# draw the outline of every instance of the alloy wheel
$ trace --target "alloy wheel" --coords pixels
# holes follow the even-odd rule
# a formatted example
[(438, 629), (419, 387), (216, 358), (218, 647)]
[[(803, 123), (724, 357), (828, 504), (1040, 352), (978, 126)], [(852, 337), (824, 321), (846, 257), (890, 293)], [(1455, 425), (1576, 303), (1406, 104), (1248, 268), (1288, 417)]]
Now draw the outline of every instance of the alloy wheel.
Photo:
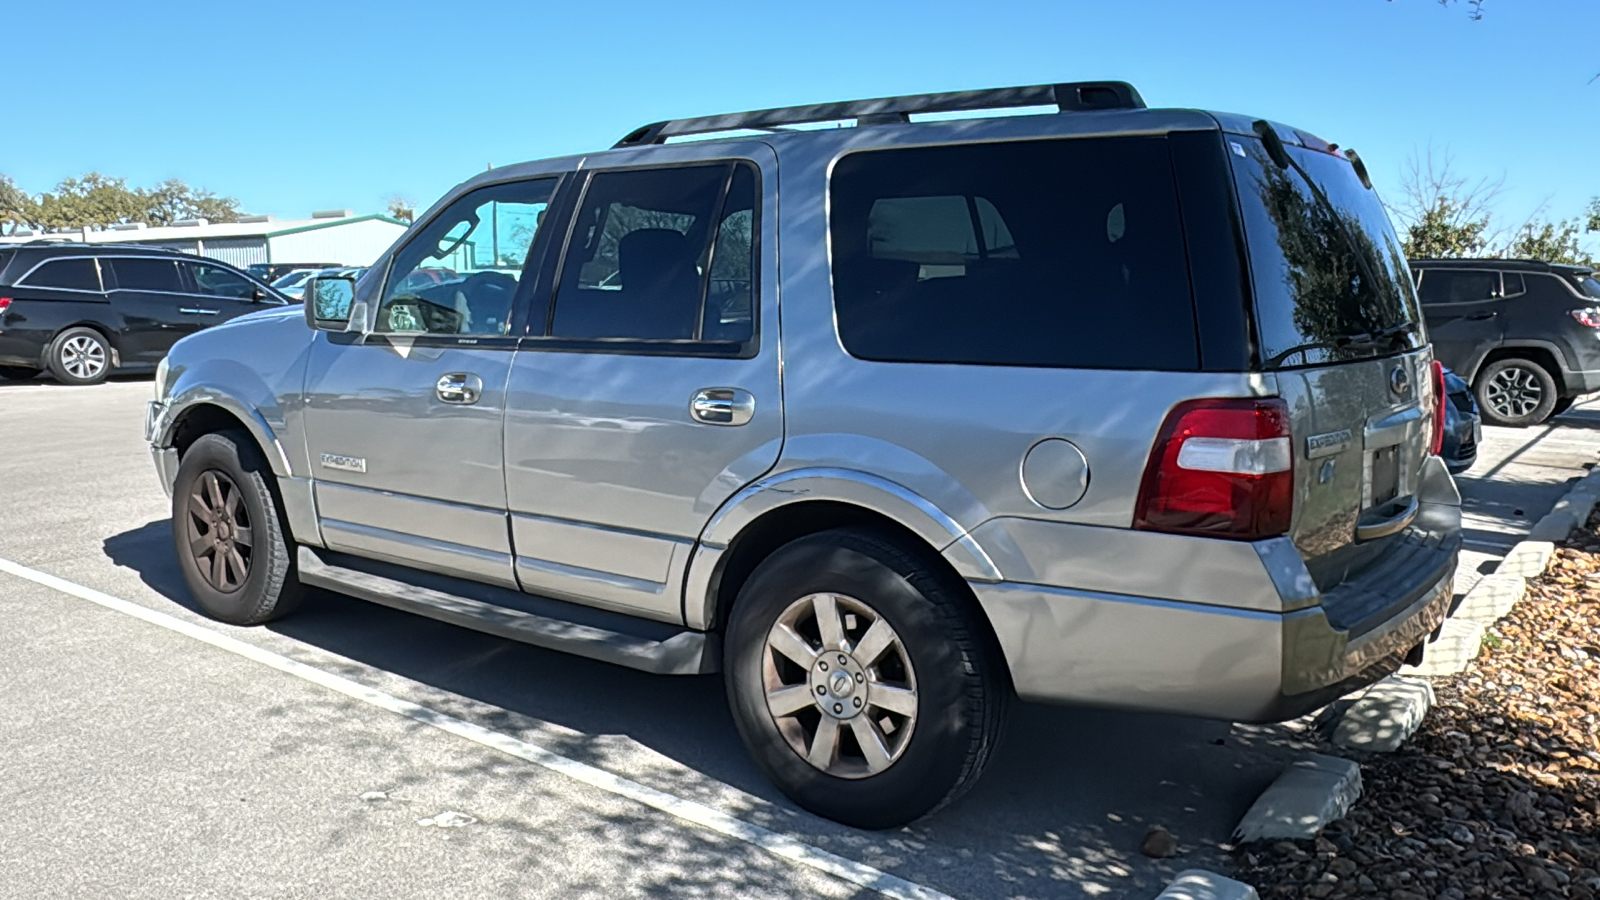
[(906, 750), (917, 720), (918, 698), (915, 675), (903, 642), (890, 623), (863, 601), (831, 592), (808, 595), (792, 603), (770, 628), (763, 657), (763, 683), (768, 711), (791, 749), (812, 766), (832, 776), (855, 779), (873, 776), (889, 768)]
[(92, 379), (100, 375), (105, 369), (107, 364), (105, 345), (86, 335), (79, 335), (70, 338), (63, 344), (60, 352), (62, 365), (73, 377), (81, 379)]
[(1509, 366), (1495, 373), (1488, 383), (1485, 399), (1495, 413), (1502, 418), (1513, 419), (1524, 417), (1534, 411), (1543, 399), (1543, 389), (1532, 371), (1518, 366)]
[(217, 470), (207, 470), (197, 479), (186, 506), (187, 532), (190, 553), (200, 574), (210, 586), (222, 593), (231, 593), (241, 588), (248, 577), (253, 556), (253, 534), (248, 512), (238, 485), (227, 475)]

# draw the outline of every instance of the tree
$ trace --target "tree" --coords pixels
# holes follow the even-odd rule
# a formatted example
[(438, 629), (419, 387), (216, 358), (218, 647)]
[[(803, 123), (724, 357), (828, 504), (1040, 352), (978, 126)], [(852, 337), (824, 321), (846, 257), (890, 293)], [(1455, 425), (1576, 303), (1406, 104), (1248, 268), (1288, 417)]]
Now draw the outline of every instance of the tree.
[(1436, 155), (1431, 147), (1422, 158), (1414, 154), (1408, 159), (1402, 174), (1401, 199), (1390, 210), (1401, 221), (1404, 252), (1411, 258), (1454, 258), (1480, 255), (1491, 242), (1492, 206), (1502, 187), (1502, 182), (1483, 179), (1473, 182), (1455, 172), (1448, 151)]
[(239, 219), (238, 200), (219, 196), (207, 190), (192, 188), (180, 179), (172, 178), (159, 183), (154, 189), (137, 191), (144, 205), (142, 217), (136, 220), (157, 227), (188, 219), (204, 218), (209, 222), (235, 222)]
[(1592, 199), (1586, 213), (1587, 217), (1586, 231), (1591, 232), (1600, 232), (1600, 196)]
[(408, 196), (397, 193), (390, 195), (387, 199), (387, 214), (408, 224), (414, 221), (415, 211), (415, 202)]
[(17, 228), (31, 225), (36, 217), (36, 204), (33, 198), (18, 188), (9, 176), (0, 173), (0, 233), (7, 233)]
[(1595, 265), (1596, 261), (1579, 246), (1579, 236), (1582, 230), (1578, 219), (1556, 221), (1540, 220), (1537, 215), (1522, 225), (1515, 233), (1500, 255), (1510, 258), (1534, 259), (1549, 262), (1583, 265)]
[(63, 179), (53, 190), (34, 197), (19, 189), (9, 177), (0, 174), (0, 226), (9, 225), (11, 232), (20, 226), (37, 229), (52, 228), (104, 228), (111, 225), (137, 222), (159, 227), (186, 219), (203, 218), (211, 222), (235, 222), (239, 217), (239, 203), (235, 198), (219, 196), (207, 190), (195, 189), (178, 179), (167, 179), (152, 189), (132, 188), (122, 179), (91, 172), (81, 177)]

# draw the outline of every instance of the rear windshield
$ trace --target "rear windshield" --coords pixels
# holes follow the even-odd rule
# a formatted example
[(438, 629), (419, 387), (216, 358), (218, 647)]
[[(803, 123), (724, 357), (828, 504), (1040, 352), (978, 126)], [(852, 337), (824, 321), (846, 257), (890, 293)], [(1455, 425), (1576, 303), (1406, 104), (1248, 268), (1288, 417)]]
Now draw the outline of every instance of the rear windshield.
[(1168, 140), (1139, 136), (1021, 141), (857, 152), (839, 160), (832, 175), (830, 231), (837, 327), (845, 350), (860, 358), (879, 361), (1192, 371), (1199, 365), (1194, 309)]
[[(1331, 154), (1291, 147), (1287, 150), (1319, 186), (1329, 202), (1325, 205), (1298, 172), (1274, 165), (1259, 138), (1227, 136), (1250, 253), (1261, 360), (1265, 369), (1314, 365), (1417, 349), (1423, 343), (1414, 288), (1401, 244), (1375, 192), (1363, 186), (1348, 161)], [(1395, 334), (1393, 341), (1350, 341), (1354, 337), (1383, 334)]]

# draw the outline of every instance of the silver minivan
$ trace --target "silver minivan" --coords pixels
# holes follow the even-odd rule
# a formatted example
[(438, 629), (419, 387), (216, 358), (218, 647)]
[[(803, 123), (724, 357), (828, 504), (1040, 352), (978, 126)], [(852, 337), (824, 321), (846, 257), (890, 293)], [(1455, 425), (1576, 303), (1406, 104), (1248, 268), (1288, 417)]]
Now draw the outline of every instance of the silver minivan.
[(529, 643), (664, 674), (723, 673), (739, 731), (762, 768), (800, 806), (862, 828), (898, 826), (949, 803), (975, 781), (993, 754), (1012, 698), (1265, 722), (1298, 716), (1395, 670), (1443, 621), (1460, 541), (1459, 495), (1437, 454), (1441, 390), (1400, 246), (1358, 157), (1294, 128), (1231, 115), (1147, 108), (1131, 86), (1110, 81), (904, 97), (658, 122), (603, 152), (492, 169), (441, 198), (361, 279), (315, 278), (301, 310), (253, 315), (180, 341), (163, 365), (145, 429), (173, 505), (174, 544), (190, 591), (211, 616), (246, 625), (289, 613), (312, 585)]

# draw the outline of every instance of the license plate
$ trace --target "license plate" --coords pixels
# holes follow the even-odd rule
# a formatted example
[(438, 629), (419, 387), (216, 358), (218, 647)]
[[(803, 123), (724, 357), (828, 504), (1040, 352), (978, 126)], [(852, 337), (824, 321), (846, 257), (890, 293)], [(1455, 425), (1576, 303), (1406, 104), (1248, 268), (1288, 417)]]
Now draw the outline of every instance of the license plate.
[(1373, 451), (1371, 462), (1371, 494), (1373, 507), (1379, 507), (1395, 499), (1399, 494), (1400, 453), (1398, 445)]

